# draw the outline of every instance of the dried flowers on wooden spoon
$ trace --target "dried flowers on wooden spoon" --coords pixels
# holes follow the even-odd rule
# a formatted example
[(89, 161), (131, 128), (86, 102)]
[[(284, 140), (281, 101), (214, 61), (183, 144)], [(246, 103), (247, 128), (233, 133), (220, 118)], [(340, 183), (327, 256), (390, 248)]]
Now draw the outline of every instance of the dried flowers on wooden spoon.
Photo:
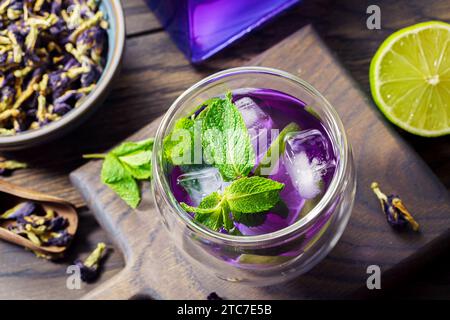
[(78, 216), (73, 206), (65, 200), (20, 187), (0, 179), (0, 238), (22, 246), (36, 253), (38, 256), (51, 259), (60, 257), (68, 247), (77, 230), (78, 224)]

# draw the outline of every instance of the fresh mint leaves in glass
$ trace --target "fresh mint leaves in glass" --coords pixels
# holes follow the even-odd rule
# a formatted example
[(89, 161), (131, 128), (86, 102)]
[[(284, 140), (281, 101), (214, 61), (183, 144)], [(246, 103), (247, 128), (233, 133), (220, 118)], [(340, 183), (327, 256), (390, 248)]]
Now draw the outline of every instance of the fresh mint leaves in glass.
[(257, 285), (267, 285), (290, 279), (308, 270), (322, 259), (334, 246), (344, 230), (352, 209), (356, 183), (351, 149), (341, 122), (336, 112), (321, 94), (305, 81), (279, 70), (256, 67), (248, 67), (227, 70), (210, 76), (190, 88), (177, 99), (164, 117), (158, 130), (154, 145), (153, 188), (155, 200), (164, 222), (176, 244), (189, 260), (207, 269), (222, 279)]

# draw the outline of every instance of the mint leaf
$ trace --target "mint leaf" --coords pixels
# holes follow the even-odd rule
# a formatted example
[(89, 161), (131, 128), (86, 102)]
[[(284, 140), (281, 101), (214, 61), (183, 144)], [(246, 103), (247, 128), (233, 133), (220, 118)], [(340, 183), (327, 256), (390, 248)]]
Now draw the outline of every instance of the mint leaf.
[(223, 228), (233, 234), (239, 234), (238, 230), (235, 229), (234, 220), (250, 226), (255, 226), (263, 223), (265, 219), (265, 213), (280, 201), (279, 192), (283, 189), (284, 185), (273, 180), (261, 177), (245, 177), (235, 181), (225, 189), (224, 195), (220, 195), (218, 192), (214, 192), (204, 198), (198, 207), (193, 207), (181, 202), (184, 211), (195, 213), (194, 219), (200, 223), (215, 231), (218, 231)]
[(139, 187), (135, 179), (130, 177), (114, 183), (108, 183), (107, 185), (115, 192), (119, 195), (121, 199), (125, 201), (129, 206), (136, 209), (141, 199)]
[[(164, 158), (170, 163), (177, 166), (195, 164), (199, 164), (201, 161), (201, 157), (197, 163), (194, 151), (195, 138), (201, 139), (201, 122), (199, 120), (203, 118), (205, 114), (205, 109), (212, 103), (221, 100), (218, 98), (211, 98), (202, 103), (190, 116), (182, 118), (177, 121), (169, 134), (164, 138), (163, 145)], [(195, 126), (198, 122), (198, 127)]]
[(150, 138), (142, 141), (136, 142), (125, 142), (120, 145), (112, 150), (109, 154), (115, 155), (122, 164), (127, 171), (135, 178), (139, 180), (147, 179), (151, 177), (151, 168), (152, 170), (151, 162), (154, 139)]
[(163, 150), (165, 158), (171, 163), (175, 165), (191, 164), (194, 158), (194, 129), (195, 121), (190, 118), (180, 118), (175, 124), (170, 134), (165, 137), (163, 143)]
[(257, 167), (254, 172), (254, 175), (269, 175), (273, 171), (273, 167), (277, 164), (280, 156), (284, 153), (285, 149), (285, 138), (287, 134), (293, 132), (300, 131), (300, 127), (295, 123), (292, 122), (287, 125), (279, 134), (276, 138), (271, 144), (263, 158), (260, 161)]
[(202, 128), (202, 146), (206, 162), (218, 168), (224, 180), (229, 181), (240, 177), (247, 176), (254, 167), (255, 159), (255, 155), (249, 134), (241, 114), (237, 108), (232, 102), (230, 92), (225, 99), (216, 99), (212, 100), (209, 106), (201, 112)]
[(145, 150), (147, 151), (142, 151), (135, 154), (119, 157), (118, 158), (122, 163), (126, 169), (130, 172), (133, 177), (139, 180), (142, 180), (150, 178), (152, 173), (152, 168), (151, 164), (152, 152), (151, 150)]
[(117, 156), (125, 156), (134, 154), (141, 151), (148, 150), (152, 150), (154, 142), (154, 138), (150, 138), (148, 139), (136, 142), (125, 142), (120, 145), (112, 150), (111, 153)]
[(190, 206), (183, 202), (180, 203), (184, 210), (197, 214), (208, 214), (218, 210), (222, 208), (222, 204), (221, 203), (222, 197), (219, 193), (215, 192), (213, 192), (202, 200), (199, 206), (200, 207), (194, 207)]
[(102, 182), (107, 184), (110, 183), (114, 183), (122, 180), (126, 178), (131, 175), (123, 167), (117, 157), (113, 155), (106, 155), (102, 167), (101, 174), (101, 178)]
[(247, 213), (257, 213), (266, 211), (270, 209), (280, 201), (279, 192), (284, 188), (284, 184), (278, 182), (270, 179), (257, 176), (245, 177), (235, 181), (225, 189), (224, 195), (232, 212)]
[(97, 158), (104, 159), (101, 174), (101, 181), (118, 194), (127, 204), (133, 208), (137, 207), (141, 199), (139, 187), (136, 180), (143, 180), (151, 177), (152, 168), (151, 161), (154, 139), (150, 138), (142, 141), (134, 142), (125, 142), (120, 145), (107, 154), (97, 154), (85, 155), (84, 158)]
[(109, 186), (113, 190), (129, 205), (134, 208), (136, 208), (140, 200), (140, 193), (138, 185), (133, 177), (123, 166), (116, 156), (112, 154), (108, 154), (105, 158), (102, 168), (101, 174), (101, 178), (102, 182)]
[(200, 223), (206, 226), (215, 231), (219, 231), (223, 227), (225, 230), (230, 231), (234, 228), (234, 224), (228, 207), (222, 196), (218, 192), (213, 192), (202, 200), (198, 208), (192, 207), (182, 202), (181, 205), (186, 211), (190, 212), (195, 213), (194, 219)]
[[(267, 217), (267, 211), (259, 214), (251, 214), (247, 213), (233, 212), (233, 217), (235, 221), (240, 223), (249, 227), (254, 227), (262, 225), (265, 221)], [(272, 213), (277, 215), (282, 218), (287, 218), (289, 214), (289, 209), (284, 201), (280, 200), (276, 205), (269, 210)]]
[(218, 192), (213, 192), (202, 200), (198, 208), (192, 207), (182, 202), (181, 205), (186, 211), (190, 212), (195, 213), (194, 219), (200, 223), (215, 231), (219, 231), (224, 224), (224, 217), (226, 208), (222, 201), (222, 197)]
[(151, 160), (146, 164), (145, 164), (138, 166), (131, 166), (123, 162), (123, 164), (126, 169), (133, 177), (134, 178), (138, 180), (145, 180), (151, 178), (152, 172)]

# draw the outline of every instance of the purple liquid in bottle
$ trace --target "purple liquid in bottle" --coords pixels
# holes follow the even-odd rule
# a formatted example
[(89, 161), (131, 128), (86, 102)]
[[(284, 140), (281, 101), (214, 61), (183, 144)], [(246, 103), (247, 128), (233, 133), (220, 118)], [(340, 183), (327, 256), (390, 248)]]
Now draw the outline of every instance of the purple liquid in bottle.
[(225, 47), (286, 9), (299, 2), (299, 0), (145, 0), (159, 19), (164, 28), (166, 28), (177, 45), (192, 62), (200, 62)]
[[(278, 207), (263, 216), (263, 221), (251, 226), (240, 223), (234, 224), (243, 235), (258, 235), (276, 231), (284, 228), (294, 223), (309, 212), (321, 198), (329, 186), (335, 171), (337, 160), (328, 132), (317, 117), (309, 111), (303, 102), (289, 95), (270, 89), (241, 89), (233, 92), (233, 100), (243, 117), (252, 140), (256, 156), (255, 169), (268, 150), (271, 142), (275, 140), (278, 133), (282, 131), (287, 125), (294, 123), (298, 126), (298, 130), (291, 131), (284, 137), (285, 147), (278, 160), (265, 175), (285, 185), (280, 195), (286, 206), (280, 211)], [(197, 206), (205, 196), (215, 191), (221, 192), (226, 187), (227, 183), (223, 181), (218, 170), (213, 167), (197, 166), (188, 167), (174, 167), (169, 175), (169, 179), (172, 191), (178, 201)]]

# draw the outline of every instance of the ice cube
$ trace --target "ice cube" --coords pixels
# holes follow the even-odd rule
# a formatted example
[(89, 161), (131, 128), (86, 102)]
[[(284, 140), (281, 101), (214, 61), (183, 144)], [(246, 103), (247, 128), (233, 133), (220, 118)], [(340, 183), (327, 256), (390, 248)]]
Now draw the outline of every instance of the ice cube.
[(335, 167), (335, 161), (328, 141), (322, 133), (318, 130), (313, 129), (297, 132), (287, 135), (286, 140), (286, 146), (284, 158), (287, 171), (293, 184), (302, 198), (307, 199), (312, 199), (319, 195), (323, 190), (323, 178), (327, 172)]
[(244, 97), (235, 101), (235, 104), (241, 113), (247, 128), (249, 132), (254, 149), (257, 156), (257, 160), (261, 158), (266, 152), (271, 142), (275, 137), (271, 130), (273, 127), (273, 122), (271, 117), (252, 99), (248, 97)]
[(235, 102), (235, 104), (241, 113), (243, 117), (245, 123), (248, 129), (272, 129), (273, 123), (271, 117), (265, 112), (261, 108), (254, 100), (248, 97), (243, 97)]
[(198, 206), (203, 198), (208, 195), (212, 193), (217, 191), (222, 192), (226, 184), (223, 180), (217, 168), (211, 167), (207, 167), (199, 170), (186, 173), (180, 175), (177, 179), (177, 183), (183, 187), (189, 195), (191, 200), (191, 205)]
[(302, 131), (289, 133), (286, 137), (286, 152), (292, 154), (298, 154), (304, 151), (310, 160), (316, 158), (322, 162), (326, 162), (330, 161), (333, 157), (333, 153), (332, 148), (328, 140), (319, 130), (315, 129), (308, 130), (304, 130)]

